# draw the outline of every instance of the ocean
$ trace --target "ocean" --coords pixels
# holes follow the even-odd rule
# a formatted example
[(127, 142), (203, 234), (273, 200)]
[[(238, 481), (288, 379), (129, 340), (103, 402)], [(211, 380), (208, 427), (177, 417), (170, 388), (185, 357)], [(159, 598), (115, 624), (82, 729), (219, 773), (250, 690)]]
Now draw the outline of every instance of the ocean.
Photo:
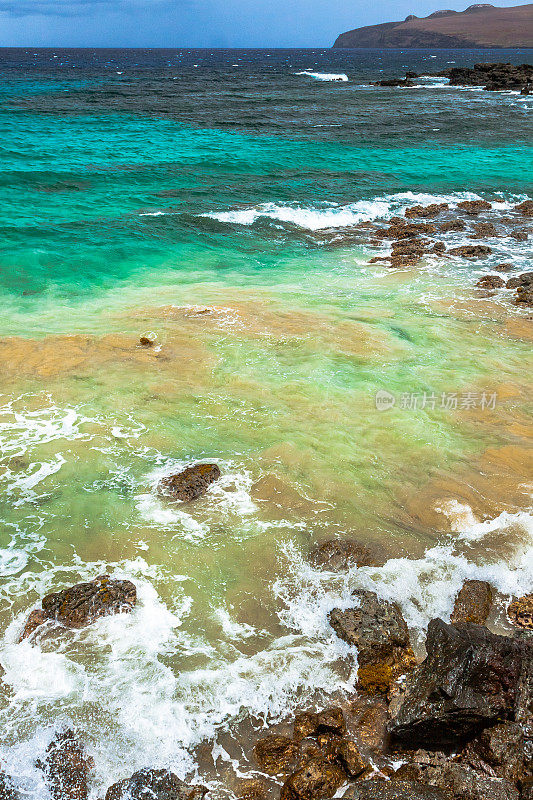
[[(434, 254), (401, 270), (370, 261), (384, 250), (374, 228), (418, 204), (486, 200), (493, 208), (475, 221), (504, 221), (517, 203), (532, 197), (531, 96), (449, 86), (444, 78), (420, 77), (410, 89), (372, 87), (373, 80), (489, 61), (531, 62), (532, 51), (214, 50), (63, 50), (0, 50), (0, 302), (0, 665), (0, 761), (28, 799), (45, 800), (50, 796), (35, 763), (57, 729), (70, 724), (82, 731), (95, 763), (91, 800), (102, 797), (110, 784), (145, 766), (170, 768), (182, 778), (201, 780), (227, 798), (235, 775), (251, 772), (250, 741), (267, 723), (354, 690), (353, 651), (336, 637), (326, 619), (331, 608), (350, 606), (352, 590), (363, 586), (400, 605), (416, 643), (434, 615), (447, 619), (464, 578), (488, 579), (498, 592), (496, 624), (504, 625), (506, 599), (533, 590), (531, 474), (531, 314), (512, 303), (510, 291), (485, 292), (474, 286), (480, 276), (509, 261), (511, 276), (530, 268), (533, 238), (488, 237), (492, 253), (478, 260)], [(132, 615), (107, 618), (77, 632), (52, 627), (19, 644), (23, 622), (44, 594), (106, 572), (135, 582), (140, 602)], [(189, 505), (167, 503), (154, 492), (160, 477), (201, 460), (217, 461), (223, 476), (203, 498)], [(333, 573), (311, 567), (309, 554), (318, 542), (348, 537), (385, 550), (385, 564)], [(468, 230), (447, 234), (446, 245), (472, 243)], [(139, 336), (152, 337), (155, 347), (141, 347)]]

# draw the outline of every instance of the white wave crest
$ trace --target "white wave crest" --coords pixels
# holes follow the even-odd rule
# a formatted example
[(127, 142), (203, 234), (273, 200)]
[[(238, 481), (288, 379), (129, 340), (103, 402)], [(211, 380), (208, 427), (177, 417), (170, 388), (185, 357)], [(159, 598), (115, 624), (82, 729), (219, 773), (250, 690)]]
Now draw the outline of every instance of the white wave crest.
[(348, 76), (345, 74), (325, 73), (315, 72), (308, 70), (298, 72), (294, 75), (302, 75), (314, 78), (316, 80), (322, 81), (341, 82), (348, 82)]

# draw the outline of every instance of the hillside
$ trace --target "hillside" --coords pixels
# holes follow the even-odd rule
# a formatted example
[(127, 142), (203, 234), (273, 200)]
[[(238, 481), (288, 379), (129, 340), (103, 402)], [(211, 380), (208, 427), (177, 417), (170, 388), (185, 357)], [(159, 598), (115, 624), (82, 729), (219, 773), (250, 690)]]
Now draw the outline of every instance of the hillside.
[(500, 48), (533, 47), (533, 4), (506, 8), (500, 8), (485, 4), (471, 5), (463, 12), (448, 10), (437, 11), (425, 18), (420, 18), (410, 15), (403, 21), (386, 23), (358, 28), (341, 34), (334, 43), (333, 48), (418, 48), (431, 47), (454, 48)]

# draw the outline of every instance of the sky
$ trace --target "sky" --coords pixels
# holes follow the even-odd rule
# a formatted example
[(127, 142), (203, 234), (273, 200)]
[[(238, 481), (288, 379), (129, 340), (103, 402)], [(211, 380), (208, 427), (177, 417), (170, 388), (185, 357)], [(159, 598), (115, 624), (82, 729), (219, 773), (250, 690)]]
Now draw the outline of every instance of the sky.
[[(0, 0), (0, 46), (105, 47), (329, 47), (339, 33), (360, 26), (401, 19), (411, 12), (422, 17), (441, 8), (464, 10), (470, 1), (430, 0), (323, 0)], [(519, 0), (498, 0), (497, 6), (526, 5)]]

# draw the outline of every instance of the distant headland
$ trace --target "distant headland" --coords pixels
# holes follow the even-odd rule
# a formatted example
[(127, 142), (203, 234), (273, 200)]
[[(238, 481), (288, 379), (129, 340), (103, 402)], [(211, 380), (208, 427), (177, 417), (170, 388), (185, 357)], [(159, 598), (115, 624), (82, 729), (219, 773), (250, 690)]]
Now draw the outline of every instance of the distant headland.
[(533, 47), (533, 4), (505, 8), (501, 8), (488, 4), (477, 4), (469, 6), (465, 11), (442, 10), (437, 11), (424, 18), (419, 18), (411, 14), (404, 21), (392, 22), (358, 28), (341, 34), (334, 43), (334, 48), (424, 48), (428, 47), (447, 48), (524, 48)]

